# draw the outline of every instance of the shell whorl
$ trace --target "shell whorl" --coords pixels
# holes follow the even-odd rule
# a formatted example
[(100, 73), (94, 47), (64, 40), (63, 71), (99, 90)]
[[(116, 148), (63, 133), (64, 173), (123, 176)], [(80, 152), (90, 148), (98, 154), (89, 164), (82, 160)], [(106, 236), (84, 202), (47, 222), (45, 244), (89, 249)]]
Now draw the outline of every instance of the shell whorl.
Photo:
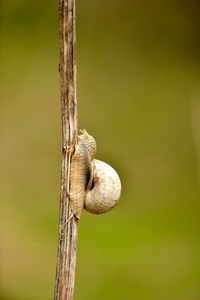
[(93, 182), (91, 190), (87, 192), (86, 197), (85, 204), (84, 208), (89, 212), (96, 214), (101, 214), (109, 211), (116, 206), (119, 200), (121, 192), (121, 183), (118, 175), (116, 171), (109, 165), (99, 160), (93, 159), (91, 163), (93, 166)]

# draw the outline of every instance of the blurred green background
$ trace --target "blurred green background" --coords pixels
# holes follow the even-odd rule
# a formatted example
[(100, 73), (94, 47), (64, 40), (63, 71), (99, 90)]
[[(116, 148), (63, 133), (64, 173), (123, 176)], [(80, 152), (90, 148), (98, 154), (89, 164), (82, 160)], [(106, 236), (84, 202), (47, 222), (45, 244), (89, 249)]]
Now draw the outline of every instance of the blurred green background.
[[(108, 214), (100, 216), (85, 213), (80, 220), (75, 294), (74, 300), (106, 299), (167, 300), (200, 300), (200, 204), (199, 200), (200, 176), (200, 44), (200, 2), (196, 0), (172, 0), (164, 1), (132, 0), (116, 1), (85, 0), (77, 2), (78, 111), (79, 115), (79, 128), (85, 128), (96, 138), (98, 147), (98, 158), (111, 164), (121, 176), (123, 191), (119, 206)], [(60, 100), (58, 64), (59, 60), (58, 17), (58, 1), (2, 0), (0, 10), (0, 49), (1, 79), (0, 83), (1, 111), (1, 219), (0, 274), (1, 287), (0, 300), (36, 300), (53, 299), (56, 260), (60, 175), (61, 143)]]

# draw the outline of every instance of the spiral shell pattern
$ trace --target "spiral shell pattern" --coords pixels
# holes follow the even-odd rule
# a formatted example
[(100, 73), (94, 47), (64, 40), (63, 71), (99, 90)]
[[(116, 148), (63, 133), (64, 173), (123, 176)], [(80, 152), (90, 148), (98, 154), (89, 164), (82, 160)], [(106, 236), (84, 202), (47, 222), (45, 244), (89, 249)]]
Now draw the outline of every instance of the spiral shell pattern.
[(121, 192), (121, 184), (120, 179), (117, 173), (111, 166), (104, 162), (99, 160), (93, 159), (91, 163), (93, 164), (93, 170), (94, 174), (92, 187), (90, 191), (88, 191), (86, 195), (85, 204), (84, 208), (89, 212), (96, 214), (102, 214), (109, 211), (116, 206), (119, 200)]

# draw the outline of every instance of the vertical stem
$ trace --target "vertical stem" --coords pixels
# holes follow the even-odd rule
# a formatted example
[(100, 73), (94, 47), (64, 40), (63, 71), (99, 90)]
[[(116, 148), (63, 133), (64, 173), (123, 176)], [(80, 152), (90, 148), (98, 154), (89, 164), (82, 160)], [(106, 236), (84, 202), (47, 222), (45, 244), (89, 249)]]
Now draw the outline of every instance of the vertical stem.
[(62, 154), (61, 177), (60, 205), (59, 226), (59, 234), (57, 258), (56, 281), (54, 299), (57, 300), (72, 300), (73, 296), (75, 272), (78, 223), (78, 219), (74, 216), (72, 218), (72, 212), (69, 206), (70, 182), (70, 172), (72, 155), (75, 148), (77, 132), (77, 110), (76, 87), (76, 25), (75, 4), (76, 0), (59, 0), (60, 39), (60, 71), (61, 93), (62, 129)]

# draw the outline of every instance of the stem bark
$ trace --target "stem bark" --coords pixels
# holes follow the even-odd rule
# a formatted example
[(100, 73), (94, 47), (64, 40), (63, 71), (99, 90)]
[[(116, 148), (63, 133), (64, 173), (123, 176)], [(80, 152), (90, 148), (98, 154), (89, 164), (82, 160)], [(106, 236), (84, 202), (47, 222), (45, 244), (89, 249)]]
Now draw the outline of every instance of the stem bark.
[(71, 164), (72, 156), (74, 152), (77, 138), (77, 108), (76, 85), (76, 15), (75, 10), (76, 0), (59, 0), (59, 15), (60, 49), (60, 78), (61, 100), (62, 132), (62, 152), (61, 175), (60, 205), (59, 216), (59, 232), (57, 256), (56, 279), (54, 298), (56, 300), (73, 300), (76, 259), (77, 240), (78, 226), (78, 219), (73, 214), (70, 208), (69, 203), (71, 172)]

